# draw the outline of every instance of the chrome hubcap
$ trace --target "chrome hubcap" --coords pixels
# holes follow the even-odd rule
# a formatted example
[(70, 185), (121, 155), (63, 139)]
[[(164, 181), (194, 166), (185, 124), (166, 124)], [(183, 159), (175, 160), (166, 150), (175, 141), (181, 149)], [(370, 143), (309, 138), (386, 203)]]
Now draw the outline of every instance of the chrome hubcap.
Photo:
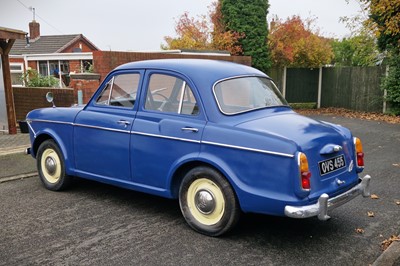
[(52, 157), (50, 156), (45, 159), (45, 164), (46, 172), (47, 170), (48, 174), (53, 175), (55, 174), (57, 167), (57, 163), (55, 159)]
[(196, 193), (195, 198), (195, 203), (196, 207), (201, 213), (205, 214), (209, 214), (213, 212), (215, 208), (215, 200), (213, 195), (210, 191), (206, 190), (200, 190)]

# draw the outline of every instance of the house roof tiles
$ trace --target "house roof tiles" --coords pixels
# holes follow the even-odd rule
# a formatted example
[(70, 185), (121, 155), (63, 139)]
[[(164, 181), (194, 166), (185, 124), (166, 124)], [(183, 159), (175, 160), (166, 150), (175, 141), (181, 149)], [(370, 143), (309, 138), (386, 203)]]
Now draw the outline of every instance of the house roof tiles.
[(29, 54), (40, 54), (61, 53), (73, 43), (81, 38), (96, 50), (99, 49), (86, 38), (81, 34), (75, 34), (73, 35), (56, 35), (42, 36), (35, 40), (30, 40), (28, 46), (26, 40), (16, 40), (11, 50), (10, 54), (14, 55)]

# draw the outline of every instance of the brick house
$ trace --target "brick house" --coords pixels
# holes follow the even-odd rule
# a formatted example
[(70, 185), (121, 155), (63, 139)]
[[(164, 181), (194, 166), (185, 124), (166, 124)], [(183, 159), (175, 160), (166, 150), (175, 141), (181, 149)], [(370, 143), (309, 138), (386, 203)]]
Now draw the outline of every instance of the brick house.
[(69, 73), (73, 72), (82, 72), (93, 64), (93, 51), (100, 50), (82, 34), (40, 36), (40, 24), (34, 20), (29, 24), (29, 36), (24, 40), (16, 40), (10, 52), (10, 66), (12, 83), (13, 87), (24, 86), (23, 81), (19, 78), (28, 68), (35, 69), (43, 76), (47, 76), (56, 74), (60, 76), (64, 82), (68, 85), (69, 81)]

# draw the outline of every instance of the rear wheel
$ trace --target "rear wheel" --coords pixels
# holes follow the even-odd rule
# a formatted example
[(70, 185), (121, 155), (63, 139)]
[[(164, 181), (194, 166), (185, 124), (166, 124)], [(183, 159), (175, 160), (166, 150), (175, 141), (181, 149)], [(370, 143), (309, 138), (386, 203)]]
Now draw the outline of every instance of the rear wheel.
[(42, 182), (47, 189), (55, 191), (63, 190), (69, 185), (70, 181), (70, 177), (66, 175), (65, 170), (65, 164), (63, 155), (60, 149), (56, 143), (52, 140), (45, 140), (39, 147), (37, 154), (37, 165), (39, 176)]
[(217, 171), (208, 167), (196, 167), (188, 172), (185, 176), (182, 182), (179, 193), (179, 200), (182, 213), (188, 224), (195, 230), (203, 234), (211, 236), (219, 236), (231, 230), (238, 222), (240, 214), (240, 210), (236, 196), (232, 188), (226, 179)]

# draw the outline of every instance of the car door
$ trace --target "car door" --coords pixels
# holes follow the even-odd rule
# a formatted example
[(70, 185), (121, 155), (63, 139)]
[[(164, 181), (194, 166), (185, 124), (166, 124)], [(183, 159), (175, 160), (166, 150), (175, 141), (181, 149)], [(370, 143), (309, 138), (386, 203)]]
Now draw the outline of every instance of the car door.
[(181, 161), (185, 159), (198, 156), (200, 149), (200, 142), (204, 127), (206, 122), (204, 113), (201, 108), (199, 97), (188, 82), (182, 77), (174, 73), (170, 73), (165, 71), (147, 71), (143, 89), (143, 93), (135, 122), (132, 129), (132, 152), (131, 163), (132, 167), (133, 181), (150, 187), (154, 190), (164, 190), (167, 185), (167, 178), (171, 173), (171, 169)]
[(74, 125), (74, 150), (76, 170), (81, 175), (85, 177), (130, 180), (131, 176), (130, 161), (130, 133), (136, 114), (136, 98), (141, 78), (143, 72), (117, 72), (108, 77), (108, 81), (104, 82), (103, 89), (98, 91), (88, 104), (77, 116)]

